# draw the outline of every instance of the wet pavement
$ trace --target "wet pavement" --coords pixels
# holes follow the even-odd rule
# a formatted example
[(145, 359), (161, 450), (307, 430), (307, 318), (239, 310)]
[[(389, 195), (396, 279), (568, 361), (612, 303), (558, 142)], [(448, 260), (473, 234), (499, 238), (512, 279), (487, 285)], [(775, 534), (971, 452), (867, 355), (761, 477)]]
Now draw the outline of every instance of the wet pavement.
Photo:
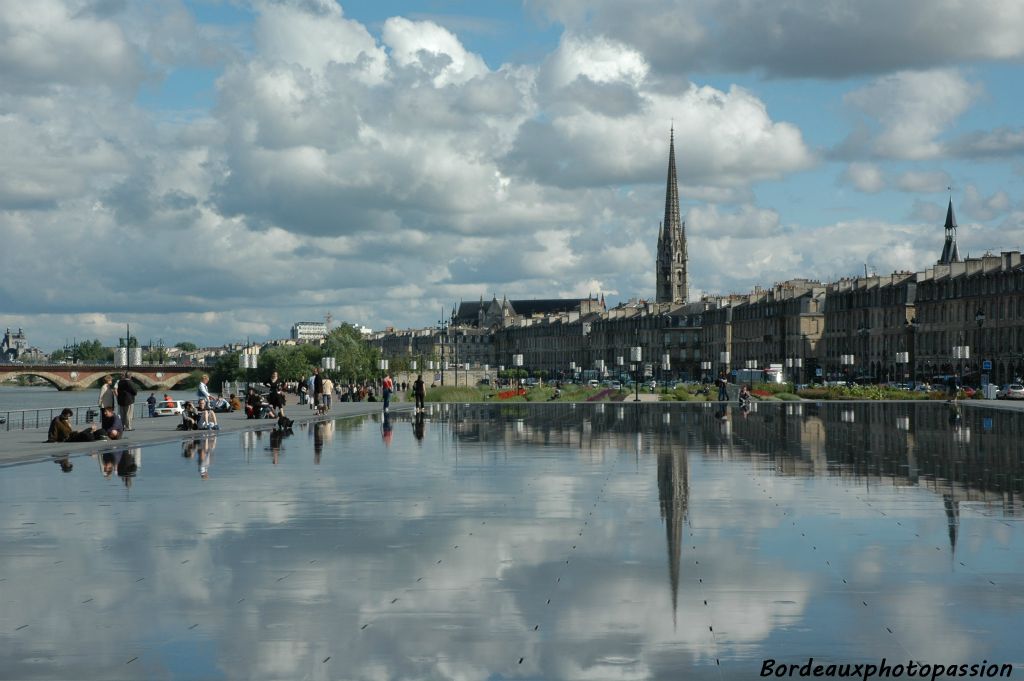
[(291, 435), (247, 431), (74, 457), (70, 473), (50, 461), (0, 468), (0, 679), (756, 679), (766, 658), (788, 663), (870, 663), (1013, 664), (1018, 675), (1024, 667), (1020, 633), (1024, 618), (1024, 413), (966, 409), (958, 420), (944, 404), (777, 404), (760, 404), (750, 414), (702, 404), (438, 406), (421, 421), (403, 412), (383, 423), (379, 414), (299, 425)]

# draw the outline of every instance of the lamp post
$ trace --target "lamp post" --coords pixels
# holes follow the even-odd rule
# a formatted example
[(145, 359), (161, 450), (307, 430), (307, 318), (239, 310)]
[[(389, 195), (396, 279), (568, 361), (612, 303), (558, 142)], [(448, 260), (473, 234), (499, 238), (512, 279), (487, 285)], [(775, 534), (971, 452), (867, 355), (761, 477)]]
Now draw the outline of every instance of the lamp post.
[(518, 352), (512, 356), (512, 365), (516, 367), (516, 384), (518, 390), (519, 384), (519, 372), (523, 364), (523, 355)]
[(380, 359), (378, 363), (379, 369), (381, 373), (380, 380), (383, 381), (384, 374), (388, 369), (389, 364), (389, 360), (385, 359)]
[[(855, 362), (855, 356), (852, 354), (844, 354), (840, 356), (840, 364), (845, 367), (845, 371), (848, 373)], [(847, 374), (847, 382), (849, 382), (849, 377)]]
[(730, 352), (726, 351), (722, 351), (719, 355), (719, 361), (723, 368), (722, 372), (728, 381), (729, 368), (731, 357)]
[(700, 365), (703, 374), (702, 377), (702, 381), (707, 379), (710, 372), (712, 368), (712, 362), (708, 360), (703, 360)]
[(897, 364), (903, 364), (903, 371), (902, 371), (904, 382), (905, 384), (907, 381), (907, 366), (909, 363), (909, 352), (905, 351), (900, 351), (895, 354), (895, 360)]
[(799, 374), (803, 364), (802, 357), (788, 357), (785, 361), (786, 367), (792, 370), (791, 372), (792, 380), (794, 384), (798, 383)]
[[(986, 316), (983, 309), (979, 307), (977, 311), (976, 310), (975, 320), (978, 330), (978, 334), (976, 338), (979, 354), (980, 352), (983, 360), (984, 358), (986, 347), (982, 344), (981, 331), (986, 319)], [(986, 386), (988, 382), (988, 378), (986, 374), (984, 383)], [(984, 385), (980, 386), (984, 389)]]
[(635, 374), (635, 402), (639, 402), (639, 390), (640, 376), (642, 357), (642, 348), (639, 346), (633, 346), (630, 351), (630, 356), (631, 362), (636, 362), (637, 370)]
[[(958, 398), (963, 381), (963, 365), (964, 361), (970, 359), (970, 347), (962, 344), (953, 347), (953, 358), (958, 360), (958, 383), (957, 385), (954, 399)], [(962, 334), (960, 334), (960, 343), (962, 343)]]

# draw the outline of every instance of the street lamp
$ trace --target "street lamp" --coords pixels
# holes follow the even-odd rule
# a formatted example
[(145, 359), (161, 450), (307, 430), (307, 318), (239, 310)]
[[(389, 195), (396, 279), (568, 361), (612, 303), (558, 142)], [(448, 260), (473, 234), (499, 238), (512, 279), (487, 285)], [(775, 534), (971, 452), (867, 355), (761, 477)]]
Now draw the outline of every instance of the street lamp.
[(729, 373), (729, 366), (731, 358), (730, 353), (731, 352), (725, 351), (720, 352), (719, 360), (720, 364), (724, 366), (723, 373), (727, 377)]
[[(956, 387), (956, 397), (960, 396), (959, 395), (960, 388), (963, 382), (963, 366), (964, 360), (970, 359), (970, 347), (966, 345), (958, 345), (953, 347), (953, 358), (959, 360), (958, 365), (958, 372), (959, 374), (958, 383)], [(960, 341), (962, 344), (962, 337)]]
[(516, 368), (517, 379), (516, 384), (518, 389), (519, 383), (519, 371), (523, 365), (523, 354), (517, 353), (512, 356), (512, 363)]
[(785, 360), (786, 367), (792, 369), (791, 373), (793, 382), (795, 384), (799, 382), (799, 378), (800, 370), (802, 367), (803, 362), (801, 357), (790, 357)]
[(903, 364), (903, 369), (904, 383), (908, 382), (907, 381), (907, 366), (909, 363), (909, 352), (905, 351), (900, 351), (895, 354), (895, 360), (897, 364)]
[(702, 380), (706, 379), (712, 368), (712, 362), (709, 360), (703, 360), (700, 364), (703, 375)]
[(630, 361), (636, 363), (637, 369), (635, 373), (635, 389), (636, 393), (634, 402), (640, 402), (639, 396), (640, 370), (642, 359), (642, 348), (639, 346), (633, 346), (630, 351)]
[[(852, 354), (842, 354), (840, 357), (840, 364), (846, 368), (847, 375), (849, 373), (850, 369), (855, 363), (855, 356)], [(847, 376), (847, 380), (849, 381), (849, 376)]]
[(671, 361), (670, 354), (664, 353), (661, 359), (662, 382), (666, 381), (665, 375), (669, 374), (671, 367)]

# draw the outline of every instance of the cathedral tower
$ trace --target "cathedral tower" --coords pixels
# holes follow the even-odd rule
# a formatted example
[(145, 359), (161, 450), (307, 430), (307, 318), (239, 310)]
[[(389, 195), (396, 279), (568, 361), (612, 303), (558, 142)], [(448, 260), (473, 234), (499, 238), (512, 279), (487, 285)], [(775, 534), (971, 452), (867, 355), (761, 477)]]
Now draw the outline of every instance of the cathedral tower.
[(687, 265), (687, 251), (685, 235), (685, 224), (681, 222), (674, 150), (674, 129), (670, 129), (670, 146), (666, 192), (664, 220), (660, 226), (657, 250), (656, 269), (656, 302), (680, 304), (687, 302), (688, 293), (686, 269)]

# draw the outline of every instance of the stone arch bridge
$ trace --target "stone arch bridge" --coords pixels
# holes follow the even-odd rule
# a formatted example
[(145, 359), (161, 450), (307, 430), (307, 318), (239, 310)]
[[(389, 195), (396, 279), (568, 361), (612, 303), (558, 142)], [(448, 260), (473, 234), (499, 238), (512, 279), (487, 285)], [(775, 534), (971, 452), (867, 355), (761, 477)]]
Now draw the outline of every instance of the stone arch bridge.
[(110, 365), (58, 364), (35, 364), (33, 365), (0, 365), (0, 382), (19, 376), (33, 376), (43, 379), (60, 390), (81, 390), (86, 389), (106, 375), (120, 376), (126, 370), (132, 378), (146, 389), (170, 389), (187, 378), (200, 367), (188, 366), (168, 366), (146, 365), (127, 369)]

